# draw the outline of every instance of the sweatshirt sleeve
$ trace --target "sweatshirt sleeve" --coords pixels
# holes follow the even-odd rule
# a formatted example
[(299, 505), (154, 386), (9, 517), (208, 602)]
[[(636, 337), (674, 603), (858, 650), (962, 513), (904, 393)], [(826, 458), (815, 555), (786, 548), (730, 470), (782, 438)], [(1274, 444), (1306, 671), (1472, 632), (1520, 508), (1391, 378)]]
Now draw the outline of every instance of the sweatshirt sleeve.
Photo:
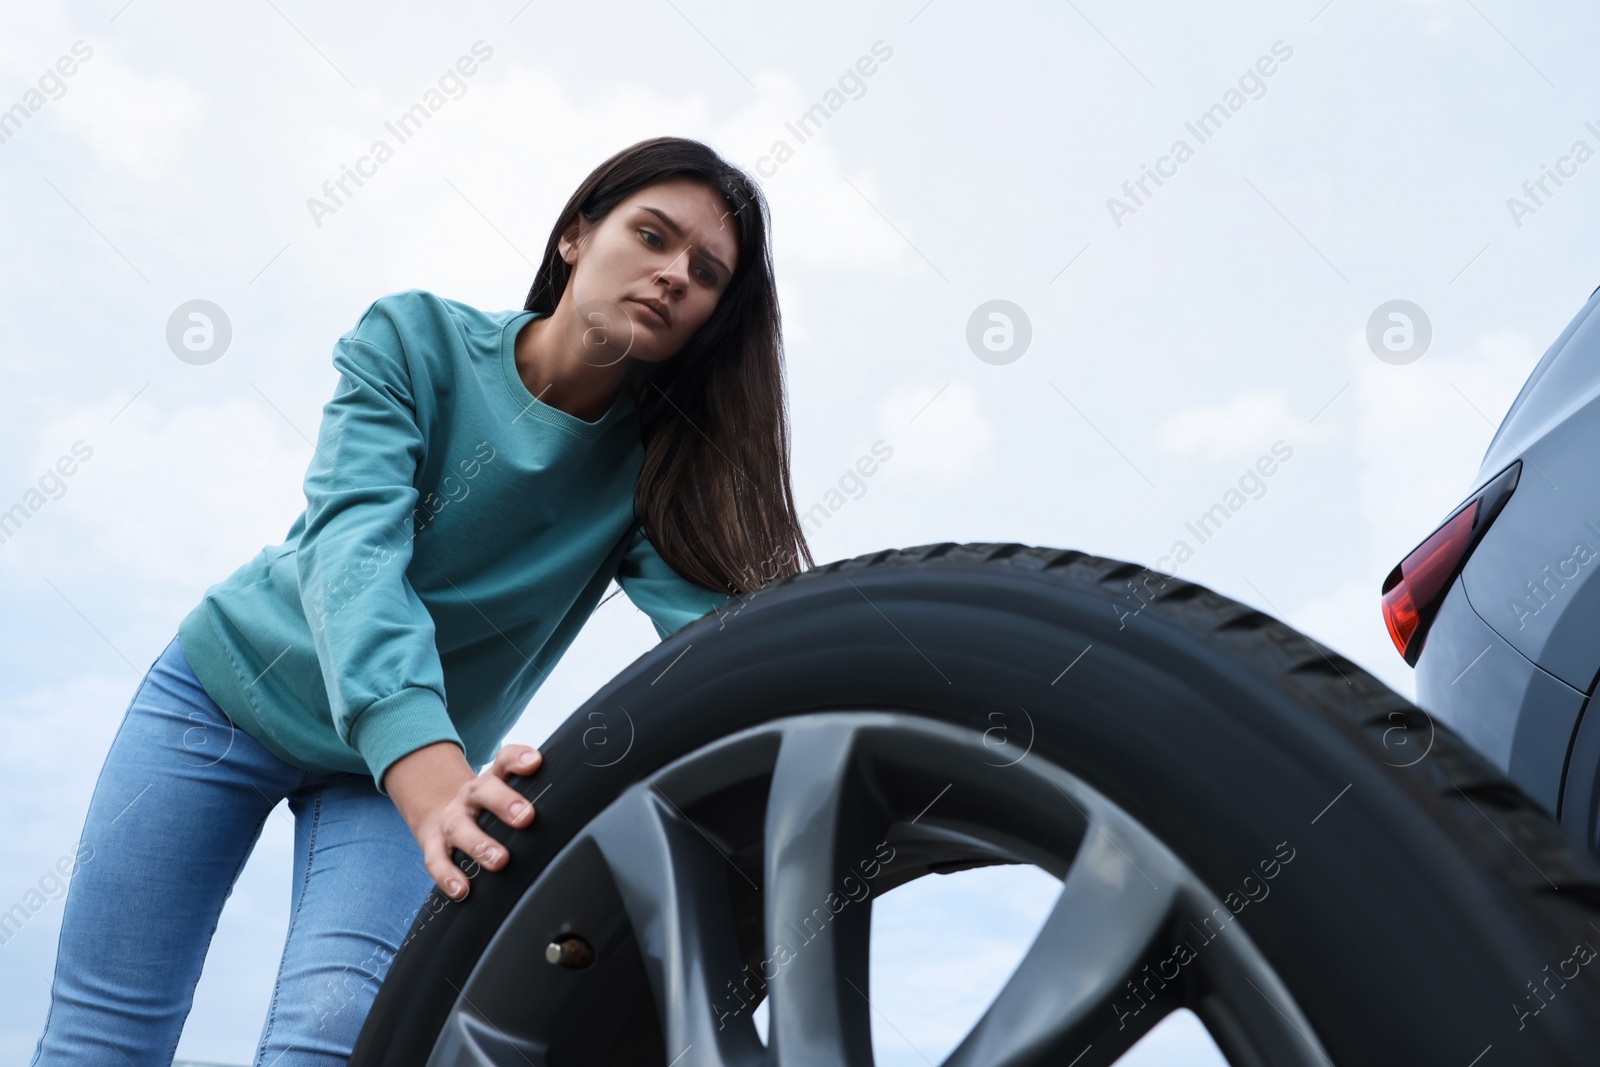
[(396, 340), (380, 345), (359, 339), (354, 329), (334, 344), (333, 363), (342, 376), (334, 396), (324, 407), (316, 448), (305, 477), (306, 523), (296, 554), (302, 604), (313, 636), (337, 734), (365, 760), (381, 793), (385, 770), (404, 755), (441, 739), (463, 744), (447, 712), (443, 676), (432, 618), (405, 573), (412, 556), (413, 514), (419, 495), (414, 483), (425, 452), (425, 437), (417, 422), (411, 374)]
[(664, 639), (677, 630), (730, 600), (732, 596), (703, 587), (680, 576), (659, 554), (639, 524), (635, 523), (628, 536), (627, 546), (619, 564), (617, 575), (618, 584), (631, 601), (651, 618), (659, 637)]

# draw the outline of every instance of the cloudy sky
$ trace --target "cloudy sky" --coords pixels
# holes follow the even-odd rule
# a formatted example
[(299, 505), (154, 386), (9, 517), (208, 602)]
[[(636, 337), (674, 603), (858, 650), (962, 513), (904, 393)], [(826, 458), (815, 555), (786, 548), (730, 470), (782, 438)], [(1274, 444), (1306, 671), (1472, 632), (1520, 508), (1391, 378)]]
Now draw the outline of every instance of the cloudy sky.
[[(819, 563), (886, 547), (945, 541), (1023, 541), (1155, 564), (1188, 543), (1180, 573), (1285, 619), (1412, 695), (1412, 683), (1378, 616), (1380, 580), (1460, 499), (1520, 382), (1595, 286), (1600, 161), (1559, 163), (1579, 140), (1600, 148), (1592, 42), (1600, 14), (1572, 0), (1238, 0), (1225, 4), (814, 2), (768, 11), (709, 0), (616, 3), (308, 4), (102, 0), (7, 7), (0, 15), (0, 107), (33, 109), (0, 145), (0, 191), (9, 214), (0, 266), (0, 510), (18, 502), (80, 440), (93, 454), (0, 550), (0, 805), (9, 849), (0, 871), (0, 910), (18, 900), (76, 840), (99, 766), (138, 680), (202, 592), (290, 528), (323, 403), (332, 395), (331, 345), (378, 295), (417, 287), (493, 310), (520, 307), (555, 214), (581, 177), (619, 147), (662, 133), (700, 138), (759, 175), (770, 200), (787, 345), (796, 497), (807, 507), (880, 439), (894, 455), (812, 538)], [(881, 905), (880, 1055), (891, 1064), (933, 1061), (954, 1043), (1042, 916), (1052, 888), (1020, 872), (986, 872), (905, 890)], [(291, 829), (280, 807), (226, 908), (178, 1055), (246, 1064), (264, 1013), (287, 919)], [(648, 620), (620, 596), (601, 608), (509, 739), (534, 742), (656, 638)], [(0, 950), (0, 1058), (24, 1063), (43, 1023), (61, 911), (55, 900)], [(307, 206), (478, 41), (490, 54), (426, 126), (331, 214)], [(174, 358), (166, 323), (191, 299), (223, 308), (233, 335), (224, 357), (202, 366)], [(1367, 322), (1394, 299), (1420, 307), (1432, 341), (1409, 363), (1376, 358)], [(1276, 446), (1290, 454), (1203, 545), (1187, 529)], [(1155, 1038), (1143, 1063), (1207, 1063), (1203, 1038), (1183, 1019)], [(1012, 304), (1010, 351), (969, 344), (975, 312), (992, 300)], [(830, 98), (838, 110), (803, 144), (786, 125)], [(1568, 175), (1532, 201), (1522, 188), (1560, 165)], [(937, 965), (958, 976), (931, 989), (912, 980)]]

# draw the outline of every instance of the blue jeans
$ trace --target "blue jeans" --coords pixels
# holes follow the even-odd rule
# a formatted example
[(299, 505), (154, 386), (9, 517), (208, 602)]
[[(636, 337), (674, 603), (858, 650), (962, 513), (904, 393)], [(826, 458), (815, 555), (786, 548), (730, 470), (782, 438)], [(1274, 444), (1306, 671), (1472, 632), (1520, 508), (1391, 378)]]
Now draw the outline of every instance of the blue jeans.
[(433, 885), (414, 838), (390, 798), (377, 791), (369, 775), (310, 772), (283, 762), (229, 720), (197, 681), (175, 636), (143, 677), (109, 750), (92, 796), (64, 909), (49, 1012), (32, 1063), (44, 1067), (169, 1067), (224, 903), (274, 807), (286, 797), (295, 822), (291, 917), (276, 984), (254, 1058), (255, 1067), (329, 1067), (346, 1063), (384, 974)]

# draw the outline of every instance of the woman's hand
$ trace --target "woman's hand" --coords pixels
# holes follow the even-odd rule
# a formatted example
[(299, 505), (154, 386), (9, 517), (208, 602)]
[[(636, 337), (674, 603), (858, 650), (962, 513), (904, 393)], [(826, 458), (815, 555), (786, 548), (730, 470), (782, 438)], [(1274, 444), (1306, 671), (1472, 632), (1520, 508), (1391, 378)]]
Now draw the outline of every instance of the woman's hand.
[(453, 900), (460, 901), (468, 894), (470, 879), (452, 860), (452, 848), (460, 849), (485, 869), (499, 870), (509, 861), (506, 848), (476, 825), (481, 811), (490, 810), (508, 826), (525, 828), (534, 818), (534, 807), (505, 780), (512, 775), (526, 776), (535, 772), (543, 761), (539, 751), (528, 745), (505, 745), (481, 774), (474, 776), (458, 745), (444, 740), (416, 750), (392, 764), (384, 774), (384, 784), (422, 849), (426, 868), (441, 890)]

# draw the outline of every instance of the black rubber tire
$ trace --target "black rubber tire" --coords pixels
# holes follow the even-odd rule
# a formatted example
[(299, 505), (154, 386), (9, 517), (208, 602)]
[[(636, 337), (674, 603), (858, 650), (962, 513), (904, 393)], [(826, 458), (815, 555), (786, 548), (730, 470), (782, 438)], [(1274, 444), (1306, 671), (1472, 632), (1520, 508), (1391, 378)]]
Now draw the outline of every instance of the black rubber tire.
[[(562, 725), (544, 747), (544, 768), (517, 788), (541, 799), (531, 828), (513, 832), (490, 816), (482, 821), (514, 857), (503, 872), (478, 872), (464, 904), (432, 895), (385, 979), (350, 1064), (423, 1064), (457, 995), (493, 934), (546, 863), (627, 786), (682, 755), (743, 728), (805, 710), (894, 708), (983, 731), (989, 711), (1027, 707), (1037, 728), (1032, 750), (1086, 780), (1148, 826), (1221, 898), (1286, 840), (1296, 851), (1266, 900), (1240, 911), (1239, 919), (1288, 988), (1336, 1064), (1593, 1064), (1600, 1055), (1600, 973), (1562, 979), (1581, 944), (1600, 945), (1600, 866), (1518, 789), (1449, 731), (1349, 661), (1272, 618), (1194, 583), (1080, 552), (1012, 545), (945, 543), (855, 557), (776, 582), (684, 628), (629, 666)], [(604, 768), (584, 759), (589, 711), (627, 706), (636, 731), (626, 757)]]

